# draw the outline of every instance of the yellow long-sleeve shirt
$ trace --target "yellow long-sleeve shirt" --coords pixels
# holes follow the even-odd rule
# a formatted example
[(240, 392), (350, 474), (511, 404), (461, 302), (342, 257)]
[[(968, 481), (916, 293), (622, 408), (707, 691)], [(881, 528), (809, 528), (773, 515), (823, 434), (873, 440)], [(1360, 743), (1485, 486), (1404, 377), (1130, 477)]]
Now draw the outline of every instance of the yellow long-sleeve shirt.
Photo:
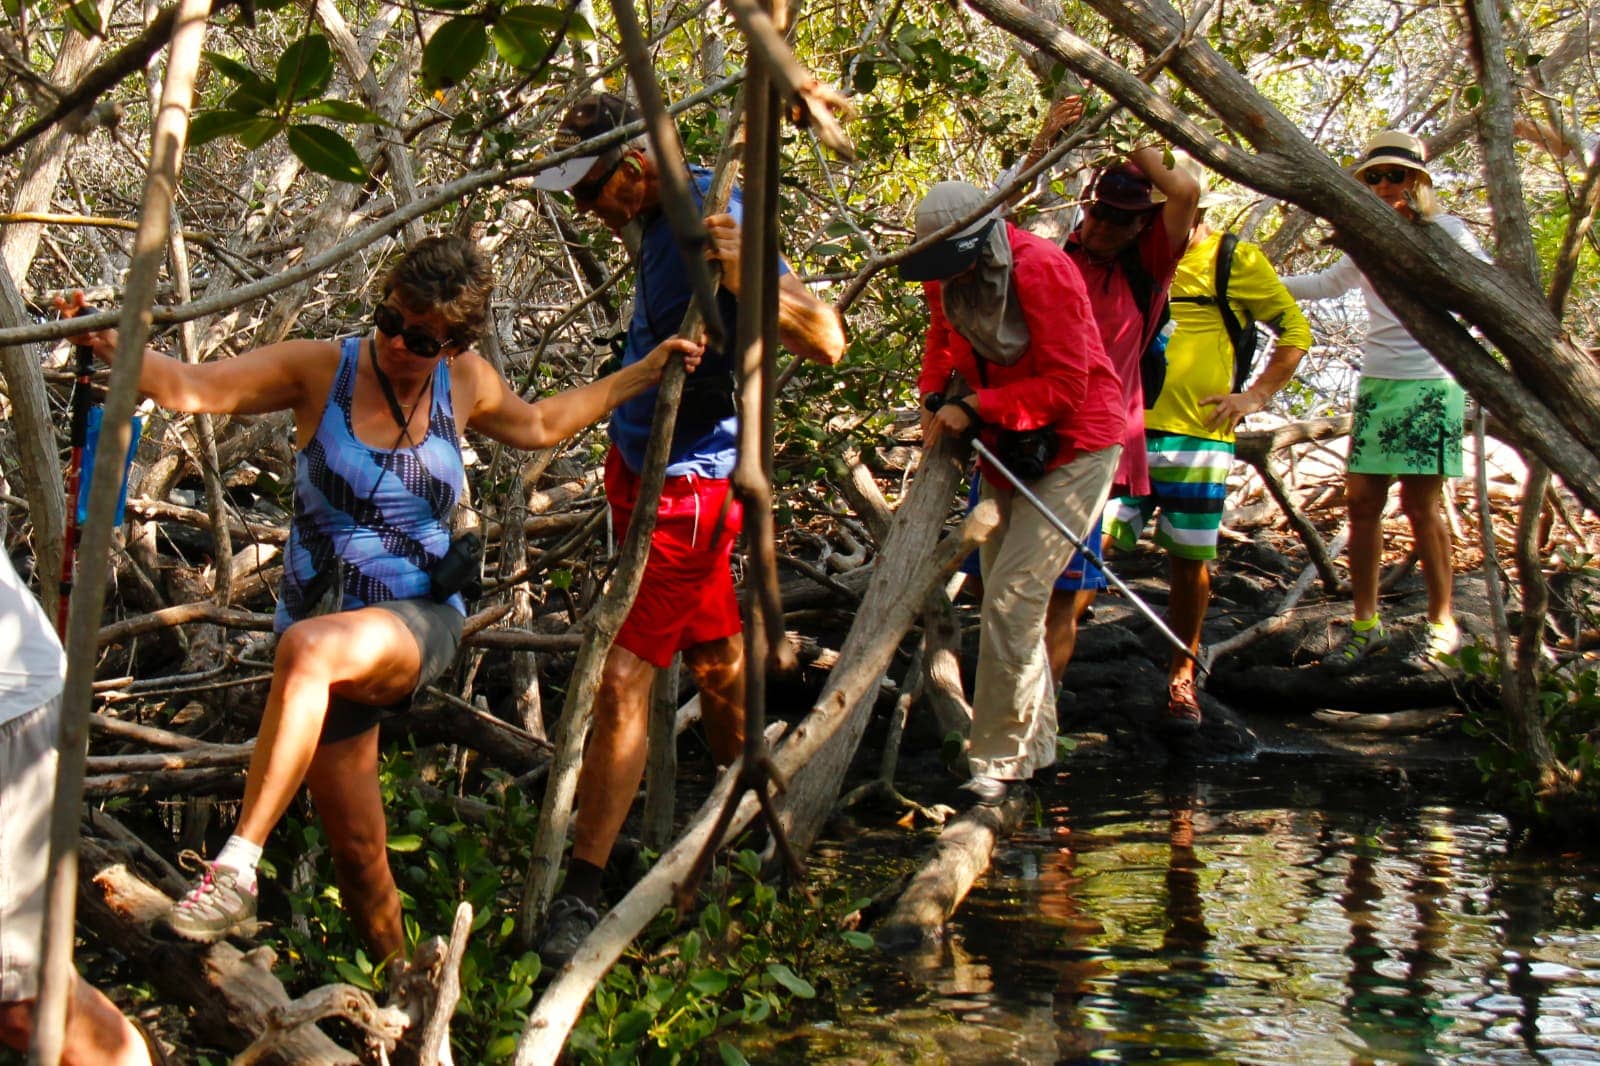
[[(1200, 405), (1203, 398), (1231, 392), (1234, 369), (1233, 348), (1219, 309), (1214, 305), (1180, 301), (1181, 296), (1215, 298), (1216, 261), (1223, 232), (1217, 231), (1191, 242), (1178, 265), (1171, 291), (1170, 311), (1174, 328), (1166, 352), (1168, 368), (1164, 386), (1154, 407), (1146, 415), (1146, 429), (1232, 442), (1234, 433), (1206, 428), (1214, 408)], [(1308, 322), (1260, 249), (1252, 243), (1241, 241), (1236, 246), (1228, 286), (1228, 301), (1242, 322), (1249, 315), (1278, 333), (1278, 344), (1310, 349), (1312, 337)], [(1258, 367), (1264, 364), (1265, 354), (1257, 356)]]

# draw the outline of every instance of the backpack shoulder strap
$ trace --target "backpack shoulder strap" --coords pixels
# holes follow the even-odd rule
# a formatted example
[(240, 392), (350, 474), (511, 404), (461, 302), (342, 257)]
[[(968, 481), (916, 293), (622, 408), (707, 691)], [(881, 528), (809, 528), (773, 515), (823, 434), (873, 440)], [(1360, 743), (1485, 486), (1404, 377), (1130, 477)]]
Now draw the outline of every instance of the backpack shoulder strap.
[(1230, 338), (1237, 345), (1246, 328), (1246, 324), (1239, 319), (1228, 301), (1228, 289), (1235, 252), (1239, 241), (1238, 237), (1230, 232), (1224, 232), (1219, 245), (1215, 270), (1215, 301)]

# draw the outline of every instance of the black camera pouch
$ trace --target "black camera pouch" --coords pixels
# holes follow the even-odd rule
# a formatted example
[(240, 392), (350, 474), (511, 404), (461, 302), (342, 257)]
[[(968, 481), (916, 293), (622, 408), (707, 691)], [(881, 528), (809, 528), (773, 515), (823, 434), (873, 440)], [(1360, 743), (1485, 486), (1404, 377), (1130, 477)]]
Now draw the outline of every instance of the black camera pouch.
[(1007, 469), (1020, 480), (1027, 482), (1034, 481), (1045, 473), (1059, 446), (1059, 439), (1054, 429), (1049, 426), (1027, 431), (1003, 430), (996, 436), (995, 455)]
[(481, 537), (476, 532), (466, 532), (454, 538), (446, 552), (430, 570), (430, 590), (432, 598), (437, 602), (445, 602), (451, 596), (476, 581), (479, 576), (483, 545)]

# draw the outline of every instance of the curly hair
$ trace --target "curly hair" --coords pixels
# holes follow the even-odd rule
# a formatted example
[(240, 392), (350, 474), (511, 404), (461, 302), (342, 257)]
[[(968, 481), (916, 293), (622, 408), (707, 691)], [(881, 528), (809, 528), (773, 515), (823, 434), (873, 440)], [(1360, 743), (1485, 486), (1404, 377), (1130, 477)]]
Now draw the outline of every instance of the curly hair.
[(425, 238), (409, 248), (384, 276), (381, 285), (381, 299), (395, 294), (409, 310), (415, 313), (439, 312), (446, 324), (449, 338), (464, 348), (474, 345), (486, 325), (494, 278), (488, 259), (473, 241), (462, 236), (440, 235)]

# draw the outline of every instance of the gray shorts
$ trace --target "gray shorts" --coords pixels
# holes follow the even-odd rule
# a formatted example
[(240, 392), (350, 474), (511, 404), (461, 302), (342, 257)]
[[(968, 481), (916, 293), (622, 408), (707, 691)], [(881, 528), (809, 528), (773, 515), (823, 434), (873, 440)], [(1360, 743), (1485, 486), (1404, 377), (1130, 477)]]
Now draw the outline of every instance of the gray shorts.
[(59, 695), (43, 705), (0, 726), (0, 1004), (36, 998), (38, 989), (42, 952), (51, 811), (54, 800), (58, 758), (56, 747), (61, 704)]
[(454, 607), (427, 599), (411, 599), (381, 602), (370, 606), (394, 613), (416, 639), (421, 658), (421, 667), (417, 684), (408, 698), (383, 707), (359, 703), (341, 696), (332, 695), (320, 738), (322, 744), (333, 743), (359, 735), (379, 725), (384, 718), (408, 711), (418, 691), (441, 676), (454, 662), (462, 637), (464, 618)]

